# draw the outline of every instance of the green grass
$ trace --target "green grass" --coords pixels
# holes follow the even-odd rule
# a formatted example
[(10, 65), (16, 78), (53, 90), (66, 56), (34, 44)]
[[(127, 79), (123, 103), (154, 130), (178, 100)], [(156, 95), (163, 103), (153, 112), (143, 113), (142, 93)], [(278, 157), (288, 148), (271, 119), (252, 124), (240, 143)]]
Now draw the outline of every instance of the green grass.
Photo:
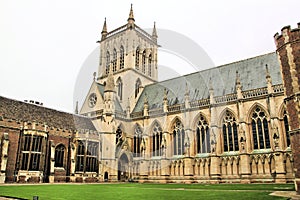
[(251, 199), (261, 200), (276, 199), (288, 199), (286, 198), (281, 198), (268, 195), (274, 191), (294, 191), (294, 184), (222, 184), (216, 185), (194, 184), (153, 184), (121, 183), (119, 184), (54, 184), (32, 185), (0, 185), (0, 196), (8, 196), (28, 199), (32, 199), (33, 196), (39, 196), (39, 200), (43, 200), (84, 199), (118, 199), (122, 200), (141, 199), (150, 200), (169, 199), (173, 200), (182, 199), (187, 199), (191, 200), (196, 199), (203, 199), (207, 200), (212, 199), (244, 199), (242, 200)]

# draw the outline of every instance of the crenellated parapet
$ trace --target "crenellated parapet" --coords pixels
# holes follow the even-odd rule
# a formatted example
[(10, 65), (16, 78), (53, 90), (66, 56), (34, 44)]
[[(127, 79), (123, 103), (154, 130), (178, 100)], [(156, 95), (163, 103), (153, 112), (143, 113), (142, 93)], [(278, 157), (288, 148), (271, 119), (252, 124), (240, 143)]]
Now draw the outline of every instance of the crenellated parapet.
[(281, 70), (282, 72), (283, 80), (285, 87), (285, 93), (288, 97), (295, 94), (295, 93), (299, 93), (300, 77), (299, 70), (300, 72), (300, 44), (299, 46), (300, 40), (300, 23), (298, 23), (298, 28), (293, 29), (292, 30), (290, 26), (286, 26), (281, 29), (281, 34), (276, 33), (274, 37), (277, 50), (276, 50), (280, 63)]
[(293, 29), (291, 29), (291, 26), (286, 26), (281, 29), (281, 34), (277, 33), (274, 36), (275, 42), (277, 49), (278, 50), (284, 46), (285, 45), (290, 43), (299, 42), (300, 38), (300, 22), (296, 25), (298, 25), (298, 27)]

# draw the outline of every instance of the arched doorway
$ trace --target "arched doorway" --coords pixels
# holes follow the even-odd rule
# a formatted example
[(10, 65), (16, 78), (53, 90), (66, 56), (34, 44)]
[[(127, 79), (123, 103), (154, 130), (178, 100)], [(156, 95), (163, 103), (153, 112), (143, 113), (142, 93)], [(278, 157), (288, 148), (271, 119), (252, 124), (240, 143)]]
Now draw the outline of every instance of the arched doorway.
[(108, 180), (108, 172), (105, 172), (104, 175), (104, 181), (107, 182)]
[(120, 158), (119, 157), (118, 164), (118, 180), (120, 181), (124, 181), (128, 180), (129, 176), (129, 161), (127, 156), (124, 152)]

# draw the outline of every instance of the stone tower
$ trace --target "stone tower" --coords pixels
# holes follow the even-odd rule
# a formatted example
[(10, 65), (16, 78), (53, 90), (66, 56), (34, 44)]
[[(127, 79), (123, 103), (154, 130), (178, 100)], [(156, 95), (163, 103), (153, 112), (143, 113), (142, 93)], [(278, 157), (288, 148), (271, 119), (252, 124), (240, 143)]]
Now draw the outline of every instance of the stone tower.
[(274, 37), (277, 50), (276, 50), (280, 64), (284, 86), (285, 90), (284, 91), (286, 96), (285, 101), (290, 122), (290, 126), (291, 146), (294, 158), (295, 182), (296, 190), (299, 195), (300, 193), (300, 23), (298, 23), (298, 28), (292, 30), (290, 26), (283, 27), (281, 31), (281, 36), (277, 32)]
[(152, 34), (152, 36), (135, 24), (135, 20), (133, 10), (131, 5), (129, 16), (126, 24), (112, 31), (108, 32), (106, 19), (105, 19), (101, 35), (101, 40), (97, 42), (100, 43), (100, 58), (97, 81), (101, 84), (106, 85), (108, 75), (111, 70), (114, 77), (115, 83), (116, 99), (117, 97), (124, 111), (129, 104), (132, 109), (144, 86), (156, 82), (158, 77), (157, 60), (157, 31), (154, 23)]

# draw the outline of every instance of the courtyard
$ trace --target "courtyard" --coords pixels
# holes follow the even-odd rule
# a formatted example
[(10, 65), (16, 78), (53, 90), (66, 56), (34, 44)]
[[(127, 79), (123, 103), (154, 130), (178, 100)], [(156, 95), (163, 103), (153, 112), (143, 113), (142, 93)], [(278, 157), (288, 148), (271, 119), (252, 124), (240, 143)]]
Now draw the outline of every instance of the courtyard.
[[(80, 184), (71, 184), (66, 183), (62, 184), (31, 184), (19, 185), (14, 184), (10, 185), (0, 185), (0, 197), (6, 197), (24, 199), (33, 199), (34, 196), (38, 196), (40, 200), (48, 199), (46, 200), (81, 199), (124, 199), (128, 200), (135, 199), (174, 199), (187, 199), (191, 200), (196, 199), (244, 199), (242, 200), (251, 199), (262, 200), (275, 199), (289, 199), (288, 195), (293, 194), (295, 189), (293, 184), (213, 184), (150, 184), (146, 183), (142, 184), (136, 183), (114, 183)], [(281, 194), (284, 196), (274, 196), (274, 194)]]

